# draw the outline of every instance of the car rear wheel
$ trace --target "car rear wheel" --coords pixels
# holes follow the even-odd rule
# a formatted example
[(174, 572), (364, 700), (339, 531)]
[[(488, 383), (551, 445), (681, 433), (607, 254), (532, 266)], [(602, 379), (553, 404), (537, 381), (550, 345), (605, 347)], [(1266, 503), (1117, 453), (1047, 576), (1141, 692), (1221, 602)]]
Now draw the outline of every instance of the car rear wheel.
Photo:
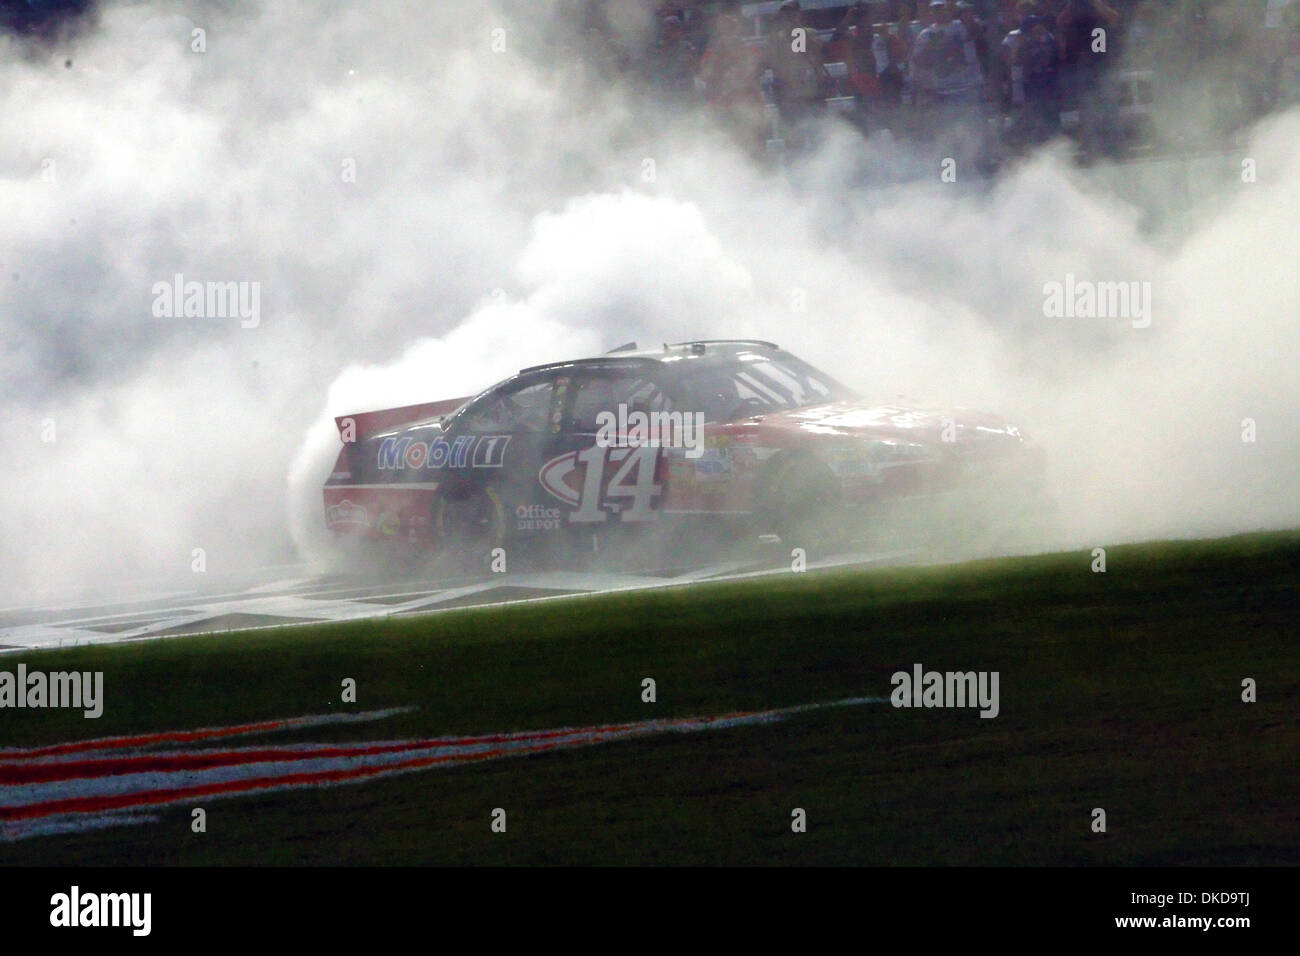
[(433, 507), (433, 526), (437, 542), (437, 562), (446, 570), (463, 573), (483, 573), (492, 568), (494, 550), (505, 546), (507, 529), (503, 501), (493, 488), (451, 487), (438, 495)]

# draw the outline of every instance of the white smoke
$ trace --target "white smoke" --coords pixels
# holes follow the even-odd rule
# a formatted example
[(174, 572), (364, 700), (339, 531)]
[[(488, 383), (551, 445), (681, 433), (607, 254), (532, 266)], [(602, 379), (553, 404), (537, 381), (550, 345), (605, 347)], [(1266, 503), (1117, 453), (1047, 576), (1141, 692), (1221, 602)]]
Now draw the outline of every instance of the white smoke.
[[(1057, 150), (1044, 151), (983, 190), (962, 176), (866, 190), (854, 183), (899, 157), (840, 133), (789, 177), (758, 168), (717, 133), (657, 114), (615, 90), (586, 93), (572, 65), (534, 66), (546, 12), (476, 2), (294, 5), (250, 2), (230, 8), (140, 3), (105, 6), (98, 30), (47, 56), (21, 56), (11, 40), (0, 39), (0, 209), (0, 380), (4, 381), (1, 561), (5, 589), (189, 570), (193, 548), (205, 548), (209, 569), (247, 567), (316, 552), (321, 484), (337, 451), (333, 415), (472, 393), (523, 366), (621, 345), (736, 335), (772, 339), (873, 397), (908, 396), (1000, 410), (1048, 447), (1069, 541), (1084, 544), (1297, 524), (1296, 282), (1300, 114), (1290, 113), (1259, 128), (1241, 155), (1255, 160), (1259, 182), (1243, 182), (1233, 155), (1189, 192), (1174, 163), (1081, 173)], [(224, 319), (154, 319), (150, 288), (178, 273), (200, 280), (260, 282), (263, 317), (255, 330)], [(1043, 285), (1071, 275), (1098, 281), (1150, 281), (1153, 323), (1044, 317)], [(1183, 207), (1175, 229), (1143, 230), (1142, 209)], [(507, 52), (492, 51), (495, 28), (506, 29)], [(206, 53), (193, 52), (193, 29), (205, 29)], [(1243, 419), (1254, 420), (1258, 441), (1242, 441)]]

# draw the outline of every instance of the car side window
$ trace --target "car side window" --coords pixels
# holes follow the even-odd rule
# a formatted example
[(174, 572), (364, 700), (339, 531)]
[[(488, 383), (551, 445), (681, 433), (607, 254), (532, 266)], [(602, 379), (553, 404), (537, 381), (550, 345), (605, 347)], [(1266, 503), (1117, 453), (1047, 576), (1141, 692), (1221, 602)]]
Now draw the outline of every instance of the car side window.
[(457, 425), (467, 431), (481, 433), (500, 432), (504, 433), (541, 432), (548, 430), (554, 386), (553, 377), (548, 375), (540, 380), (536, 377), (512, 380), (481, 397), (457, 419)]
[(575, 392), (566, 422), (566, 431), (583, 434), (596, 432), (599, 424), (597, 418), (603, 411), (618, 416), (620, 405), (624, 406), (627, 412), (638, 410), (645, 412), (672, 411), (672, 401), (657, 383), (640, 375), (620, 370), (600, 370), (586, 373), (575, 384)]

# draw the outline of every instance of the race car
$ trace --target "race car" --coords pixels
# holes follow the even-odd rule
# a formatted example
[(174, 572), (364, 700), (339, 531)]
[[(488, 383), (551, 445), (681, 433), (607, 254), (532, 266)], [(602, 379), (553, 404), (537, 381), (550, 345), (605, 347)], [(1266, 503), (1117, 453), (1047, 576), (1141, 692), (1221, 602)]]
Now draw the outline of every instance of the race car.
[(638, 351), (634, 342), (604, 355), (529, 367), (475, 396), (337, 417), (343, 447), (324, 487), (325, 523), (338, 536), (397, 542), (415, 551), (457, 553), (484, 565), (497, 550), (515, 547), (555, 554), (665, 527), (701, 531), (712, 521), (743, 534), (777, 536), (781, 542), (826, 549), (840, 545), (850, 528), (880, 528), (883, 514), (916, 513), (946, 499), (967, 515), (985, 509), (991, 500), (1023, 500), (1041, 490), (1045, 455), (1019, 428), (992, 414), (903, 403), (869, 404), (848, 388), (768, 341), (701, 340)]

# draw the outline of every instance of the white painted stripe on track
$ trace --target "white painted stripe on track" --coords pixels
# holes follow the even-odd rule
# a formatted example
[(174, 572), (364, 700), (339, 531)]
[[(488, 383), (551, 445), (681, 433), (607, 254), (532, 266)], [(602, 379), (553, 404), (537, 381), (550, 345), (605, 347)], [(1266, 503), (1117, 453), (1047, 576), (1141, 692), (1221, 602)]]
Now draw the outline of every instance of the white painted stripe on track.
[[(438, 579), (424, 584), (417, 578), (388, 583), (339, 581), (334, 578), (323, 578), (321, 592), (301, 591), (315, 579), (294, 577), (213, 595), (186, 594), (180, 608), (140, 608), (136, 600), (126, 601), (133, 609), (112, 613), (106, 608), (94, 616), (42, 621), (0, 629), (0, 656), (28, 651), (198, 636), (235, 630), (260, 630), (385, 617), (422, 612), (439, 613), (452, 609), (439, 606), (453, 602), (456, 608), (494, 606), (566, 599), (600, 593), (680, 586), (792, 573), (785, 563), (763, 566), (757, 558), (686, 569), (672, 577), (646, 573), (566, 571), (562, 570), (515, 573), (471, 580)], [(808, 563), (809, 570), (906, 562), (925, 553), (913, 550), (869, 554), (857, 553)], [(244, 615), (286, 619), (247, 627), (202, 629), (203, 622), (232, 615)], [(569, 592), (492, 600), (489, 593), (501, 588)], [(108, 634), (85, 625), (93, 623), (126, 622), (134, 618), (144, 619), (139, 626)], [(292, 594), (266, 593), (278, 586), (297, 590)], [(344, 599), (322, 597), (333, 592), (354, 595)], [(180, 634), (161, 633), (190, 626), (196, 629)], [(485, 596), (481, 603), (465, 602), (479, 593)]]

